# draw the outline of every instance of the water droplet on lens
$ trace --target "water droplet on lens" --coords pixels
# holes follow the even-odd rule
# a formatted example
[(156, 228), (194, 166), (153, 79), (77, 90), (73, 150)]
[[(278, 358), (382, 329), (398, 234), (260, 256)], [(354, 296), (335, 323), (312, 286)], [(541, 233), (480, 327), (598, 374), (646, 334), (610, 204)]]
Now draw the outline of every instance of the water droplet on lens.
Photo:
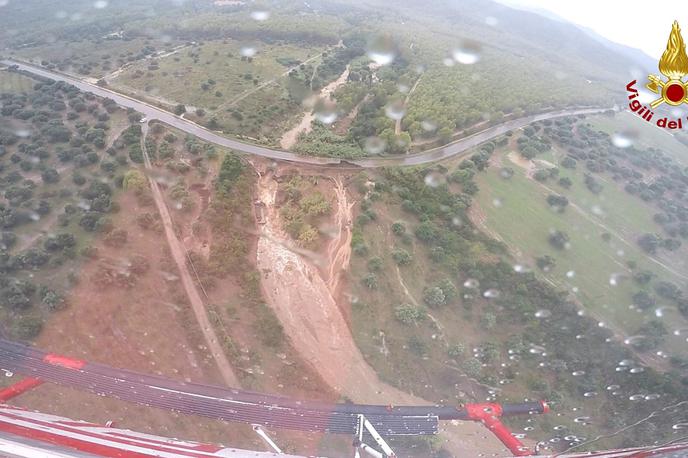
[(406, 109), (403, 100), (398, 100), (390, 103), (385, 107), (385, 113), (388, 118), (395, 120), (400, 120), (404, 117), (406, 113)]
[(428, 132), (432, 132), (436, 130), (438, 126), (437, 125), (437, 124), (432, 121), (428, 120), (425, 120), (421, 121), (421, 127), (424, 131)]
[(566, 277), (569, 278), (573, 278), (575, 275), (575, 271), (571, 270), (566, 272)]
[(536, 311), (535, 316), (537, 318), (547, 318), (551, 316), (552, 314), (553, 313), (549, 310), (545, 309), (541, 309), (541, 310)]
[(267, 20), (270, 16), (270, 13), (267, 11), (263, 11), (259, 10), (257, 11), (253, 11), (250, 13), (250, 17), (255, 20), (258, 21), (263, 21)]
[(487, 289), (483, 294), (484, 297), (487, 298), (495, 298), (499, 297), (500, 293), (498, 290), (494, 289)]
[(376, 155), (380, 154), (384, 152), (386, 148), (386, 142), (378, 137), (376, 136), (372, 136), (365, 139), (363, 148), (368, 154), (372, 155)]
[(446, 183), (446, 179), (444, 175), (438, 172), (429, 172), (424, 178), (425, 185), (435, 188)]
[(480, 60), (480, 54), (481, 48), (479, 44), (474, 42), (470, 42), (466, 41), (459, 47), (452, 52), (452, 56), (455, 61), (461, 64), (468, 65), (474, 64)]
[(380, 65), (388, 65), (392, 63), (396, 56), (396, 45), (392, 39), (392, 38), (386, 35), (378, 35), (369, 44), (367, 50), (367, 56), (377, 64)]
[(621, 148), (627, 148), (633, 145), (634, 142), (637, 137), (637, 133), (633, 131), (622, 131), (616, 133), (612, 135), (611, 140), (614, 146)]
[(256, 55), (257, 51), (257, 49), (253, 47), (248, 46), (246, 47), (241, 47), (240, 52), (241, 56), (248, 57), (252, 57)]
[(478, 280), (472, 279), (467, 279), (463, 284), (464, 287), (474, 289), (472, 288), (476, 288), (480, 285), (479, 284)]

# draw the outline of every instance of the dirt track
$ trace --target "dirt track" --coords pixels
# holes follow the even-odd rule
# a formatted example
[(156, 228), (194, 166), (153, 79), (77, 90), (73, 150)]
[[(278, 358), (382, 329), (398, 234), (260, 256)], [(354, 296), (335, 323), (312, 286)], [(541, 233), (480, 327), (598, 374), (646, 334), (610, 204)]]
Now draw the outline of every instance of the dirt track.
[[(187, 253), (181, 242), (176, 236), (170, 214), (157, 182), (148, 174), (151, 191), (163, 224), (165, 234), (171, 254), (179, 271), (182, 283), (201, 331), (211, 354), (216, 363), (224, 381), (229, 387), (240, 387), (239, 380), (235, 374), (227, 358), (207, 315), (205, 305), (193, 280), (187, 265)], [(145, 146), (145, 138), (147, 131), (147, 124), (145, 124), (141, 141), (141, 145), (144, 156), (145, 167), (150, 171), (152, 167)]]

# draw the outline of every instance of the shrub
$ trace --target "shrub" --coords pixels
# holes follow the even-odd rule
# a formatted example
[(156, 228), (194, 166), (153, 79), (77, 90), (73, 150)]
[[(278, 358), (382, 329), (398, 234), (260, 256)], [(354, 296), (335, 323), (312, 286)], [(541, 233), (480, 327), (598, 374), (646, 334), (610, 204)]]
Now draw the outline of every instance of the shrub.
[(403, 323), (407, 325), (415, 324), (420, 321), (424, 319), (426, 315), (423, 309), (409, 304), (402, 304), (395, 307), (395, 315), (396, 319)]

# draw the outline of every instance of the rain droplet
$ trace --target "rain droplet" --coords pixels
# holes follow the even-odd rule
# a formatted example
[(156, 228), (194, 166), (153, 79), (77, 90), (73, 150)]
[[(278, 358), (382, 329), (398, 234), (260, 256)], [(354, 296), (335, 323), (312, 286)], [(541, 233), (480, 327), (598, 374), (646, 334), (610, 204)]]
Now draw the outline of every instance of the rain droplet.
[(624, 359), (617, 364), (620, 366), (630, 366), (634, 364), (634, 361), (629, 359)]
[(609, 391), (611, 391), (616, 390), (620, 388), (620, 385), (610, 385), (605, 388)]
[(641, 394), (638, 394), (634, 395), (630, 395), (628, 399), (632, 401), (637, 401), (644, 400), (645, 396)]
[(474, 289), (472, 288), (476, 288), (480, 285), (479, 284), (478, 280), (474, 279), (467, 279), (463, 284), (464, 287)]
[(573, 278), (575, 275), (575, 271), (571, 270), (566, 272), (566, 277), (569, 278)]
[(594, 397), (598, 395), (598, 393), (596, 392), (587, 392), (582, 395), (585, 397)]
[(369, 44), (367, 50), (367, 56), (372, 60), (379, 65), (388, 65), (392, 63), (396, 56), (396, 45), (392, 39), (392, 38), (386, 35), (377, 35)]
[(453, 51), (452, 54), (453, 59), (460, 64), (469, 65), (477, 63), (480, 59), (480, 54), (481, 48), (479, 44), (474, 42), (470, 42), (466, 41), (458, 48)]
[(497, 289), (489, 289), (485, 291), (484, 290), (483, 296), (486, 298), (495, 298), (499, 297), (500, 293)]
[(632, 368), (628, 371), (632, 374), (635, 374), (644, 372), (644, 368), (642, 367), (635, 367), (633, 368)]
[(621, 131), (623, 132), (618, 132), (612, 135), (611, 140), (614, 146), (621, 148), (627, 148), (633, 145), (635, 138), (637, 138), (637, 134), (633, 131)]
[(660, 394), (654, 393), (653, 394), (649, 394), (644, 397), (645, 400), (648, 401), (659, 399), (661, 396)]
[(364, 141), (364, 149), (367, 153), (372, 155), (376, 155), (380, 154), (384, 152), (386, 148), (386, 142), (378, 137), (376, 136), (367, 137)]
[(15, 131), (15, 135), (21, 138), (26, 138), (30, 136), (31, 132), (27, 129), (18, 129)]
[(547, 318), (551, 316), (552, 314), (553, 313), (549, 310), (545, 309), (541, 309), (541, 310), (536, 311), (534, 315), (537, 318)]
[(448, 67), (452, 67), (455, 65), (455, 61), (450, 57), (447, 57), (442, 60), (443, 64)]
[(329, 125), (335, 122), (338, 116), (337, 111), (336, 105), (321, 101), (316, 104), (314, 114), (315, 118), (320, 122), (326, 125)]
[(572, 376), (580, 376), (585, 375), (585, 371), (580, 370), (572, 372)]
[(677, 423), (672, 426), (672, 429), (676, 430), (683, 429), (687, 429), (688, 427), (688, 423)]
[(424, 178), (425, 185), (435, 188), (442, 185), (446, 183), (446, 179), (444, 175), (438, 172), (429, 172)]
[(398, 101), (394, 101), (388, 104), (385, 108), (385, 112), (386, 116), (394, 120), (400, 120), (404, 117), (406, 113), (406, 109), (404, 105), (403, 101), (399, 100)]
[(241, 56), (248, 57), (252, 57), (256, 55), (257, 51), (257, 49), (253, 47), (248, 46), (240, 48), (240, 52)]
[(268, 11), (258, 10), (257, 11), (253, 11), (250, 13), (250, 17), (255, 20), (258, 21), (264, 21), (270, 18), (270, 14)]
[(495, 207), (500, 208), (503, 204), (502, 200), (499, 198), (494, 198), (492, 202)]
[(625, 339), (624, 340), (624, 344), (629, 345), (635, 346), (643, 342), (646, 338), (646, 336), (642, 335), (637, 335), (635, 336), (631, 336)]
[(424, 120), (422, 121), (421, 122), (421, 127), (424, 131), (428, 132), (432, 132), (436, 130), (438, 126), (437, 125), (436, 123), (430, 120)]

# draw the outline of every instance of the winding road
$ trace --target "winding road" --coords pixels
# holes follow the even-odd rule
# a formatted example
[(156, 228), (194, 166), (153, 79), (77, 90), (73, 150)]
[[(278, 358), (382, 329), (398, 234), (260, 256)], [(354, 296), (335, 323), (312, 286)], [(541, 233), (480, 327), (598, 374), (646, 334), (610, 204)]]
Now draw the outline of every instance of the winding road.
[(418, 153), (405, 155), (348, 160), (300, 155), (293, 152), (278, 150), (225, 137), (200, 125), (147, 103), (65, 74), (49, 70), (15, 60), (1, 60), (0, 63), (34, 75), (52, 80), (65, 82), (73, 85), (82, 91), (113, 100), (122, 107), (135, 109), (150, 120), (157, 120), (207, 141), (242, 153), (255, 155), (277, 160), (282, 160), (296, 163), (325, 166), (352, 165), (367, 168), (420, 165), (439, 161), (467, 151), (482, 143), (507, 132), (538, 121), (572, 115), (600, 113), (612, 109), (597, 107), (580, 107), (526, 116), (501, 123), (443, 146)]

